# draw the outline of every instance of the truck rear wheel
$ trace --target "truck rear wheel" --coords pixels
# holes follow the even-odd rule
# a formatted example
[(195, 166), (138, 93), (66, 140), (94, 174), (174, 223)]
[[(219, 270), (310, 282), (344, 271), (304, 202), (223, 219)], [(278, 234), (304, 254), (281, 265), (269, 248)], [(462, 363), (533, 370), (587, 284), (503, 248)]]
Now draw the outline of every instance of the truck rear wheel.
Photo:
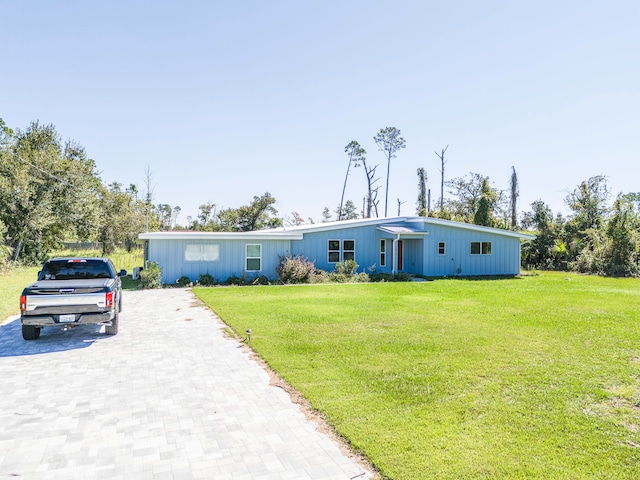
[(22, 325), (22, 335), (24, 340), (35, 340), (39, 338), (41, 328), (39, 327), (28, 325)]
[(108, 335), (114, 335), (118, 333), (119, 314), (116, 312), (113, 319), (112, 320), (111, 325), (107, 325), (105, 328), (105, 333)]

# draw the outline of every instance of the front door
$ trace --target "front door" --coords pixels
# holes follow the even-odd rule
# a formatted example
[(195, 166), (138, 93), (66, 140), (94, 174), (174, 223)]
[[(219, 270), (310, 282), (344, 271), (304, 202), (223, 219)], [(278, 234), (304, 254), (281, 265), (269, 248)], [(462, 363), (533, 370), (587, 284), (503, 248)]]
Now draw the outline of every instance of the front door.
[(399, 239), (397, 243), (398, 247), (398, 271), (402, 271), (403, 269), (403, 241)]

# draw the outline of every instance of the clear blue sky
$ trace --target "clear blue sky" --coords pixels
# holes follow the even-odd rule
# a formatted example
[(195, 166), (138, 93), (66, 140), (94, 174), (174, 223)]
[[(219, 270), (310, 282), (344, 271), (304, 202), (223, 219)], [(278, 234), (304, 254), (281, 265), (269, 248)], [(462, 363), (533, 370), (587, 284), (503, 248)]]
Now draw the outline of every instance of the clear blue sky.
[[(142, 189), (147, 165), (154, 175), (154, 202), (181, 206), (183, 223), (206, 201), (235, 208), (268, 191), (276, 198), (280, 216), (294, 211), (320, 221), (323, 206), (334, 210), (339, 203), (347, 162), (343, 147), (355, 139), (367, 150), (369, 163), (379, 163), (381, 211), (384, 207), (385, 160), (372, 139), (379, 129), (389, 126), (400, 128), (407, 146), (391, 164), (390, 213), (397, 214), (397, 198), (404, 202), (402, 215), (414, 214), (418, 194), (416, 168), (426, 168), (434, 200), (439, 194), (439, 161), (434, 152), (448, 145), (446, 179), (474, 172), (489, 176), (496, 188), (507, 189), (511, 166), (515, 166), (520, 182), (520, 211), (528, 210), (531, 202), (542, 198), (555, 212), (564, 211), (564, 197), (583, 180), (600, 173), (607, 176), (612, 193), (639, 191), (640, 129), (640, 2), (636, 1), (317, 1), (138, 1), (0, 0), (0, 37), (3, 44), (0, 71), (0, 115), (11, 128), (25, 129), (32, 120), (54, 124), (63, 138), (77, 140), (95, 161), (104, 182), (136, 183)], [(360, 206), (365, 192), (365, 174), (360, 168), (351, 173), (346, 196)]]

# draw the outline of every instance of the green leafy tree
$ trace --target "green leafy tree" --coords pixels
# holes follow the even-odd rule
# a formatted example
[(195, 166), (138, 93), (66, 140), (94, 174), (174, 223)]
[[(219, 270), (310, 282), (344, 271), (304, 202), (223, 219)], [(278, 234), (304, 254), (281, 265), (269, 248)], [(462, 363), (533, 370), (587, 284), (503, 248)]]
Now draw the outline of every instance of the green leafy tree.
[(5, 239), (4, 241), (6, 230), (4, 225), (0, 220), (0, 271), (4, 269), (7, 265), (11, 254), (11, 248), (5, 244)]
[(333, 221), (332, 220), (332, 216), (331, 212), (328, 207), (324, 207), (323, 211), (322, 212), (322, 217), (321, 223), (325, 223)]
[(388, 128), (381, 129), (374, 138), (379, 150), (384, 154), (387, 160), (387, 171), (385, 197), (385, 212), (384, 216), (387, 217), (388, 209), (388, 198), (389, 186), (390, 166), (391, 160), (397, 156), (396, 153), (400, 150), (406, 147), (406, 142), (401, 136), (400, 130), (394, 127), (386, 127)]
[(554, 270), (566, 270), (575, 245), (567, 241), (565, 237), (565, 221), (561, 215), (554, 216), (550, 208), (540, 199), (531, 204), (532, 210), (524, 213), (522, 220), (522, 227), (528, 230), (532, 230), (536, 235), (535, 239), (526, 243), (523, 247), (523, 263), (529, 267)]
[(250, 231), (275, 228), (283, 226), (283, 222), (281, 218), (277, 217), (277, 211), (274, 206), (276, 199), (268, 192), (260, 196), (254, 196), (253, 201), (248, 205), (242, 206), (238, 208), (228, 208), (217, 211), (216, 205), (210, 202), (200, 206), (200, 213), (197, 220), (192, 224), (191, 228), (195, 230), (212, 231)]
[(606, 227), (606, 233), (610, 241), (606, 255), (606, 274), (618, 276), (636, 276), (640, 273), (638, 263), (640, 259), (639, 255), (640, 233), (640, 214), (638, 206), (640, 205), (640, 193), (619, 195), (614, 203), (611, 216)]
[(475, 223), (483, 225), (488, 224), (495, 224), (504, 203), (502, 192), (492, 187), (489, 182), (489, 178), (477, 173), (471, 173), (467, 176), (455, 178), (446, 182), (452, 197), (445, 206), (445, 210), (449, 210), (451, 218), (460, 221), (470, 223)]
[(102, 211), (101, 220), (98, 224), (99, 228), (98, 240), (102, 243), (103, 255), (111, 253), (118, 247), (124, 247), (129, 250), (136, 244), (138, 235), (146, 230), (146, 203), (135, 196), (136, 190), (131, 188), (124, 190), (122, 184), (115, 182), (101, 189), (99, 197)]
[(351, 200), (347, 200), (344, 207), (336, 209), (336, 214), (340, 220), (350, 220), (359, 218), (355, 204)]
[[(579, 262), (581, 271), (590, 271), (589, 265), (595, 265), (592, 259), (602, 263), (602, 254), (596, 254), (596, 250), (601, 251), (603, 247), (604, 232), (602, 230), (607, 222), (609, 192), (605, 177), (600, 174), (582, 182), (565, 199), (566, 204), (572, 212), (565, 226), (565, 235), (567, 243), (571, 245), (571, 262), (575, 261), (582, 257)], [(596, 270), (602, 270), (598, 266)]]
[(479, 225), (493, 227), (497, 224), (494, 216), (494, 212), (497, 201), (497, 193), (489, 184), (488, 177), (484, 177), (481, 182), (481, 195), (478, 201), (476, 210), (474, 214), (473, 223)]
[(38, 122), (32, 122), (24, 132), (18, 130), (13, 136), (9, 136), (5, 125), (2, 129), (3, 133), (2, 160), (0, 167), (0, 219), (6, 227), (6, 241), (13, 251), (13, 260), (36, 262), (42, 260), (48, 252), (66, 238), (86, 239), (95, 232), (93, 225), (97, 213), (96, 192), (100, 184), (93, 161), (88, 159), (82, 146), (70, 141), (63, 146), (53, 125), (42, 125)]
[(158, 204), (154, 205), (152, 211), (158, 223), (158, 229), (161, 231), (165, 231), (172, 230), (175, 226), (177, 221), (177, 217), (182, 209), (178, 206), (173, 207), (168, 204)]
[(282, 220), (277, 217), (278, 212), (274, 206), (276, 200), (269, 192), (265, 192), (262, 196), (254, 196), (253, 200), (249, 205), (241, 207), (237, 209), (236, 223), (232, 231), (250, 231), (275, 228), (282, 226)]
[(568, 223), (568, 227), (574, 235), (575, 234), (583, 238), (588, 229), (598, 229), (602, 228), (605, 222), (608, 209), (607, 203), (609, 196), (609, 190), (604, 176), (599, 175), (591, 177), (587, 180), (580, 183), (577, 188), (566, 197), (565, 201), (567, 205), (573, 213)]
[(217, 205), (211, 202), (208, 202), (199, 206), (199, 213), (197, 217), (190, 226), (190, 229), (202, 231), (216, 231), (220, 230), (217, 212)]

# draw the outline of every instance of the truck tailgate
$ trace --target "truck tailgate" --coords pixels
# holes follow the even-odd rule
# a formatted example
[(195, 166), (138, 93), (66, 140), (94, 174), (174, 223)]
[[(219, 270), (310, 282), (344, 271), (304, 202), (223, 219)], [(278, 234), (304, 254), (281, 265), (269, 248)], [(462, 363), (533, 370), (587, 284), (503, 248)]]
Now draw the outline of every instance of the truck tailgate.
[(31, 312), (40, 307), (45, 308), (53, 308), (63, 306), (94, 306), (99, 309), (105, 308), (106, 304), (106, 299), (105, 292), (99, 293), (89, 293), (59, 294), (33, 295), (27, 295), (26, 300), (26, 312)]

